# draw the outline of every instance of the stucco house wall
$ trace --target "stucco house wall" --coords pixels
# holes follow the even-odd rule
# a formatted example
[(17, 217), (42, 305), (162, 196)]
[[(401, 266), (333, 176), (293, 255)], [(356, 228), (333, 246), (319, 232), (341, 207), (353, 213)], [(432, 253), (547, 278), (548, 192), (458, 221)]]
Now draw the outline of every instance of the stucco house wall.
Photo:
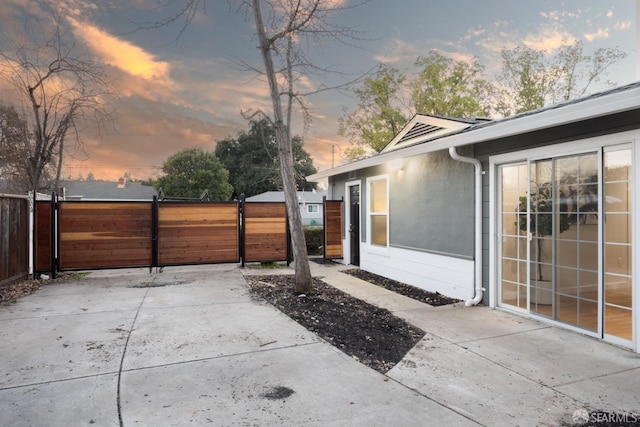
[[(413, 118), (379, 155), (309, 176), (309, 181), (327, 178), (330, 199), (345, 199), (344, 244), (344, 263), (350, 263), (349, 220), (350, 186), (360, 186), (360, 267), (368, 271), (433, 291), (475, 302), (478, 296), (489, 306), (514, 311), (586, 333), (640, 351), (640, 281), (637, 267), (640, 263), (640, 230), (629, 227), (630, 246), (617, 262), (634, 273), (623, 273), (622, 279), (632, 281), (632, 305), (626, 302), (627, 310), (633, 309), (633, 340), (629, 335), (607, 336), (606, 319), (600, 310), (598, 325), (587, 328), (553, 315), (542, 316), (527, 305), (511, 305), (500, 299), (501, 285), (500, 235), (505, 233), (500, 226), (513, 227), (513, 219), (501, 219), (501, 166), (524, 165), (527, 171), (532, 164), (549, 159), (553, 162), (592, 156), (598, 161), (598, 210), (591, 220), (603, 224), (608, 202), (605, 196), (605, 154), (623, 151), (632, 159), (630, 166), (633, 176), (627, 180), (630, 191), (628, 210), (636, 224), (640, 213), (640, 82), (558, 105), (491, 122), (457, 122), (448, 133), (446, 118), (425, 116)], [(371, 213), (369, 203), (372, 180), (388, 182), (388, 242), (383, 245), (372, 245), (371, 220), (378, 212)], [(598, 286), (604, 286), (603, 275), (623, 269), (605, 258), (596, 266), (594, 257), (584, 273), (597, 268), (600, 277)], [(593, 246), (604, 258), (607, 242), (602, 227)], [(603, 304), (605, 309), (618, 310), (600, 296), (593, 304)], [(564, 237), (553, 236), (553, 244), (562, 245)], [(475, 214), (476, 202), (481, 203), (481, 214), (477, 219)], [(519, 288), (533, 287), (521, 277)], [(519, 262), (531, 263), (532, 258), (519, 258)], [(466, 159), (464, 163), (452, 158), (459, 155)], [(479, 162), (481, 167), (475, 171), (472, 162)], [(581, 238), (574, 238), (575, 244), (582, 245)], [(438, 135), (434, 137), (431, 129), (437, 129)], [(593, 279), (587, 279), (587, 289)]]
[[(474, 228), (473, 209), (469, 201), (473, 199), (473, 167), (453, 160), (445, 150), (406, 159), (403, 164), (390, 167), (380, 166), (358, 170), (355, 174), (332, 177), (329, 183), (331, 199), (343, 198), (348, 204), (347, 185), (360, 184), (360, 266), (365, 270), (419, 287), (463, 299), (469, 298), (473, 292), (473, 260)], [(368, 220), (367, 209), (369, 197), (366, 178), (386, 176), (389, 184), (389, 246), (387, 252), (381, 253), (367, 241)], [(346, 214), (343, 221), (349, 221)]]

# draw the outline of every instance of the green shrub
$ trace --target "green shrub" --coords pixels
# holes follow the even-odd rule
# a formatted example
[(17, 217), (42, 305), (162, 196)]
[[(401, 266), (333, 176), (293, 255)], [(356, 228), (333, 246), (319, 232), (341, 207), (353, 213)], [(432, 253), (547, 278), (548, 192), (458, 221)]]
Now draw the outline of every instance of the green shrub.
[(309, 255), (322, 255), (323, 253), (322, 244), (323, 246), (323, 227), (319, 226), (305, 226), (304, 229), (307, 251)]

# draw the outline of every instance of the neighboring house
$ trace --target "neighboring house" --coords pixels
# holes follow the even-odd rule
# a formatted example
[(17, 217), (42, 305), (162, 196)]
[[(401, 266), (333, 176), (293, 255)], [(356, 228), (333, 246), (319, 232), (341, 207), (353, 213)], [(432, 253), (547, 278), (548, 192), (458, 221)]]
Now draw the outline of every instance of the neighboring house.
[(68, 201), (76, 200), (91, 201), (103, 200), (104, 201), (111, 200), (150, 201), (157, 193), (153, 186), (146, 186), (139, 182), (129, 182), (124, 178), (120, 178), (117, 182), (111, 181), (99, 181), (95, 180), (83, 181), (77, 181), (67, 180), (59, 182), (60, 192), (60, 197)]
[(416, 115), (379, 155), (310, 175), (308, 181), (328, 179), (330, 200), (344, 197), (343, 252), (345, 264), (359, 265), (362, 269), (433, 291), (467, 300), (468, 305), (481, 302), (608, 341), (640, 352), (640, 227), (633, 226), (640, 218), (640, 82), (583, 98), (496, 121), (471, 121)]
[[(323, 223), (323, 197), (326, 197), (327, 193), (326, 191), (313, 191), (309, 192), (302, 191), (298, 191), (297, 194), (303, 225), (317, 225), (321, 226)], [(285, 202), (284, 192), (280, 191), (268, 191), (257, 195), (246, 198), (246, 201), (253, 202)]]

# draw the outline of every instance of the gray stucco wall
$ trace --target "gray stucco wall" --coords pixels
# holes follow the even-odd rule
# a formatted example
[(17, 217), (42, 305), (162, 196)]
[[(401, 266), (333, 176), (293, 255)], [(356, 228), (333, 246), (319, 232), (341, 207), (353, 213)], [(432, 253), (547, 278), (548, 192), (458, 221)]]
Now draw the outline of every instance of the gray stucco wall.
[[(385, 174), (389, 176), (389, 244), (393, 246), (444, 254), (465, 258), (473, 258), (474, 228), (473, 208), (474, 196), (474, 171), (472, 165), (452, 160), (446, 150), (403, 160), (402, 170), (391, 170), (384, 166), (359, 170), (355, 174), (332, 177), (329, 183), (329, 194), (331, 198), (338, 199), (344, 196), (345, 204), (349, 198), (344, 194), (345, 183), (354, 180), (361, 180), (361, 241), (366, 239), (366, 205), (368, 198), (365, 178)], [(472, 149), (459, 150), (461, 154), (469, 157), (472, 153)]]
[(474, 194), (474, 171), (472, 165), (452, 160), (447, 151), (440, 151), (405, 160), (403, 170), (390, 173), (390, 242), (392, 246), (398, 246), (469, 258), (473, 258), (474, 226), (473, 210)]

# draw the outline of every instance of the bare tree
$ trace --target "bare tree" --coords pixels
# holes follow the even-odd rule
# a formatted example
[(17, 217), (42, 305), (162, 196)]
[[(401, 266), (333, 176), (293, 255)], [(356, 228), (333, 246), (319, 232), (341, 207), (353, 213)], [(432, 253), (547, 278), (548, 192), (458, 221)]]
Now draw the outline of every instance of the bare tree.
[[(273, 115), (272, 119), (276, 132), (281, 169), (282, 181), (292, 237), (295, 262), (295, 289), (299, 292), (310, 292), (313, 288), (300, 212), (298, 208), (294, 165), (293, 164), (291, 131), (294, 109), (297, 105), (307, 125), (310, 116), (305, 99), (310, 95), (330, 88), (321, 87), (315, 91), (305, 93), (298, 90), (299, 78), (309, 74), (330, 72), (309, 60), (305, 47), (315, 44), (322, 38), (329, 37), (341, 42), (355, 38), (356, 32), (353, 28), (336, 26), (330, 22), (331, 16), (344, 9), (340, 1), (314, 0), (277, 0), (271, 1), (253, 0), (245, 3), (255, 18), (257, 36), (264, 65), (264, 74), (268, 82), (272, 101)], [(262, 4), (269, 9), (263, 12)]]
[[(313, 290), (312, 281), (301, 216), (298, 206), (294, 165), (293, 161), (291, 131), (294, 114), (301, 114), (305, 128), (310, 124), (311, 116), (307, 100), (310, 95), (346, 86), (360, 80), (364, 76), (359, 76), (340, 85), (330, 87), (322, 85), (305, 92), (301, 90), (306, 76), (336, 74), (335, 68), (324, 68), (310, 59), (308, 55), (310, 46), (318, 46), (321, 39), (327, 38), (349, 45), (348, 40), (358, 40), (357, 29), (332, 24), (329, 19), (335, 14), (349, 8), (359, 7), (369, 0), (362, 0), (355, 5), (342, 6), (342, 0), (237, 0), (238, 11), (244, 11), (256, 22), (256, 32), (264, 68), (255, 67), (245, 63), (240, 64), (243, 68), (266, 78), (269, 86), (273, 111), (248, 110), (242, 113), (245, 118), (252, 119), (258, 116), (268, 119), (275, 128), (280, 168), (292, 239), (295, 262), (295, 289), (299, 292), (309, 292)], [(179, 34), (182, 34), (198, 12), (205, 12), (205, 0), (183, 0), (175, 14), (161, 21), (140, 23), (138, 29), (152, 29), (182, 21)], [(174, 5), (178, 0), (167, 0), (164, 5)]]
[(16, 110), (14, 106), (10, 105), (0, 104), (0, 176), (4, 181), (4, 190), (19, 193), (25, 191), (28, 187), (28, 178), (25, 173), (28, 165), (27, 160), (30, 154), (28, 142), (31, 140), (27, 120), (24, 114)]
[[(85, 53), (78, 53), (78, 49), (63, 26), (59, 17), (54, 16), (53, 34), (49, 36), (37, 37), (30, 34), (21, 34), (16, 37), (11, 52), (0, 48), (0, 59), (3, 63), (0, 69), (0, 77), (11, 83), (16, 90), (18, 96), (14, 104), (18, 104), (30, 113), (25, 115), (30, 131), (26, 133), (28, 152), (26, 163), (26, 174), (28, 182), (28, 190), (35, 191), (41, 188), (56, 187), (60, 176), (65, 150), (69, 140), (80, 145), (80, 130), (85, 121), (90, 118), (100, 121), (109, 116), (104, 103), (104, 96), (113, 94), (106, 80), (104, 70), (101, 65), (94, 61)], [(47, 185), (44, 179), (46, 168), (54, 169), (53, 182)]]

